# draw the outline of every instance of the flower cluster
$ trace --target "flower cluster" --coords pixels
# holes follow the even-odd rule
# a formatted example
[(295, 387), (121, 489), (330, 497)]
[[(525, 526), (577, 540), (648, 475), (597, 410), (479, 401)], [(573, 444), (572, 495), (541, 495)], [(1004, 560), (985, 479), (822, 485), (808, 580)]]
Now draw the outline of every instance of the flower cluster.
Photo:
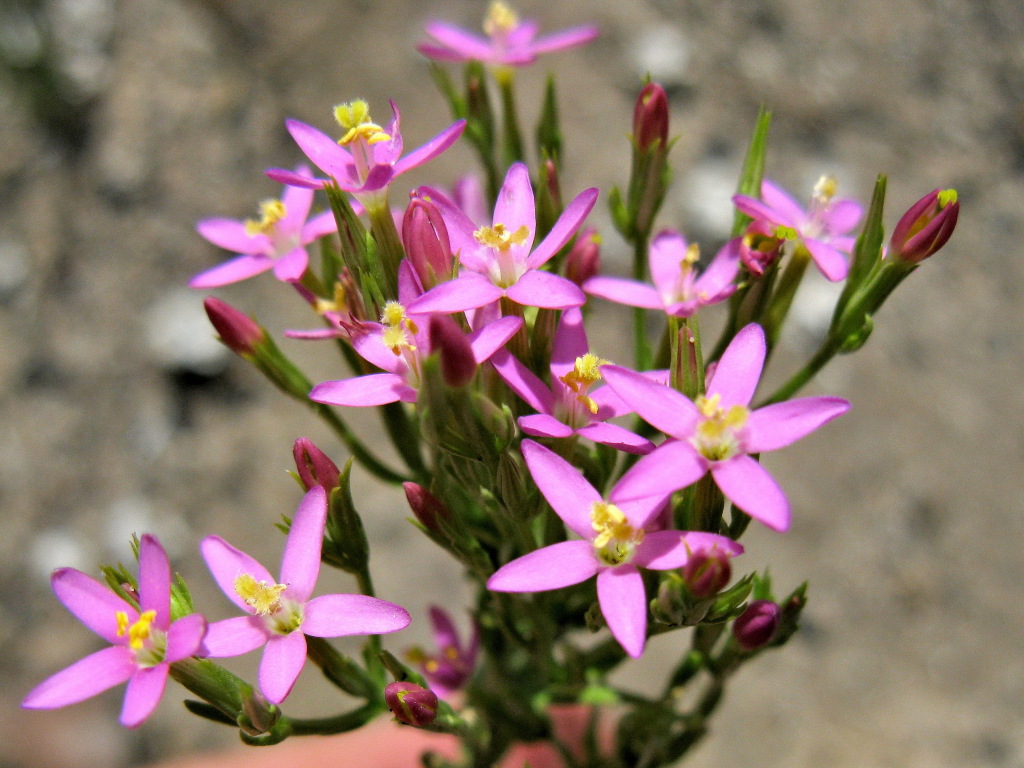
[[(552, 80), (536, 128), (539, 161), (531, 170), (516, 109), (511, 69), (594, 38), (591, 26), (538, 37), (536, 24), (495, 1), (484, 24), (485, 38), (442, 22), (431, 22), (420, 51), (436, 61), (465, 63), (465, 94), (439, 75), (455, 121), (419, 148), (405, 154), (396, 104), (386, 125), (372, 121), (369, 103), (358, 98), (335, 107), (340, 139), (292, 119), (285, 126), (310, 164), (266, 172), (285, 187), (279, 198), (262, 202), (258, 220), (205, 219), (197, 227), (204, 238), (236, 255), (192, 278), (193, 288), (215, 288), (269, 271), (309, 310), (314, 329), (286, 331), (285, 337), (318, 343), (348, 369), (327, 381), (311, 381), (256, 320), (212, 296), (205, 305), (220, 338), (288, 396), (311, 407), (353, 457), (341, 467), (304, 437), (295, 443), (296, 479), (306, 492), (290, 520), (278, 576), (219, 536), (207, 536), (199, 547), (214, 579), (242, 615), (210, 621), (198, 612), (155, 537), (138, 540), (139, 577), (107, 568), (108, 587), (73, 569), (56, 571), (52, 588), (72, 613), (111, 645), (45, 681), (24, 699), (26, 708), (62, 707), (127, 681), (122, 723), (135, 727), (152, 712), (170, 675), (203, 700), (192, 711), (239, 727), (249, 743), (270, 744), (292, 735), (350, 731), (389, 709), (400, 722), (458, 735), (465, 765), (494, 765), (515, 739), (556, 738), (545, 705), (613, 703), (623, 713), (614, 756), (591, 744), (584, 765), (673, 764), (702, 733), (731, 671), (791, 637), (806, 599), (803, 586), (777, 599), (765, 570), (733, 577), (751, 519), (779, 533), (789, 529), (795, 510), (762, 460), (847, 412), (850, 403), (834, 396), (793, 397), (830, 359), (864, 344), (876, 313), (897, 285), (950, 238), (959, 211), (955, 192), (935, 190), (910, 209), (883, 246), (884, 177), (869, 209), (836, 195), (836, 181), (823, 176), (806, 209), (763, 174), (768, 113), (759, 115), (738, 189), (733, 236), (706, 252), (657, 219), (670, 180), (668, 96), (657, 83), (644, 84), (634, 108), (629, 184), (606, 195), (613, 223), (635, 255), (629, 278), (601, 272), (602, 236), (584, 226), (600, 196), (593, 187), (561, 200), (560, 166), (564, 154)], [(437, 649), (411, 649), (401, 658), (384, 649), (380, 636), (406, 628), (411, 613), (375, 595), (369, 564), (370, 547), (352, 491), (352, 466), (405, 489), (416, 527), (461, 565), (474, 591), (469, 640), (461, 636), (445, 605), (428, 608)], [(845, 282), (821, 349), (772, 393), (758, 390), (805, 269), (812, 261), (829, 280)], [(662, 698), (619, 692), (608, 676), (619, 664), (642, 655), (650, 637), (673, 632), (686, 639)], [(404, 172), (437, 158), (463, 136), (483, 159), (483, 180), (471, 176), (409, 190), (405, 210), (392, 210), (390, 192)], [(339, 715), (305, 721), (280, 711), (308, 658), (361, 706)], [(632, 347), (587, 333), (587, 324), (607, 301), (632, 308)], [(384, 452), (349, 426), (347, 408), (378, 408), (393, 451)], [(322, 564), (355, 576), (358, 593), (313, 595)], [(262, 649), (256, 687), (211, 661)], [(327, 640), (348, 635), (366, 635), (360, 657), (345, 656)], [(701, 339), (701, 319), (720, 312), (724, 331), (713, 345)], [(490, 100), (493, 87), (500, 91), (502, 120)]]

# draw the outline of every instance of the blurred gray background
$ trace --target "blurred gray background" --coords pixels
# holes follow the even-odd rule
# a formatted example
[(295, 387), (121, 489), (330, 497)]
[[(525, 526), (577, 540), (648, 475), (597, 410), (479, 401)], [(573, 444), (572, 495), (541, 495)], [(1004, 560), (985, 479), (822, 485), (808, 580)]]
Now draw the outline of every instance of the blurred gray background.
[[(1017, 0), (756, 0), (523, 3), (518, 8), (552, 30), (586, 21), (601, 25), (602, 37), (586, 48), (550, 56), (520, 75), (522, 113), (532, 125), (545, 71), (559, 73), (567, 148), (564, 194), (625, 182), (632, 103), (646, 70), (671, 92), (676, 178), (661, 219), (712, 249), (731, 222), (730, 195), (758, 104), (774, 109), (768, 175), (803, 198), (822, 172), (838, 176), (840, 195), (867, 198), (877, 172), (890, 174), (887, 224), (933, 187), (955, 186), (963, 206), (954, 241), (906, 282), (876, 319), (876, 331), (861, 354), (836, 362), (807, 389), (851, 399), (852, 413), (767, 463), (794, 502), (795, 522), (789, 534), (750, 533), (746, 566), (769, 565), (780, 592), (812, 580), (804, 631), (785, 649), (742, 671), (692, 764), (850, 768), (1024, 767), (1022, 440), (1024, 169), (1024, 5)], [(330, 130), (332, 104), (364, 96), (379, 117), (392, 97), (400, 105), (407, 147), (417, 146), (450, 122), (414, 44), (431, 16), (477, 28), (487, 3), (463, 1), (4, 0), (0, 5), (0, 534), (0, 768), (124, 766), (237, 742), (235, 734), (188, 717), (174, 685), (153, 720), (134, 733), (117, 726), (120, 691), (53, 713), (22, 713), (17, 702), (39, 680), (101, 646), (49, 593), (50, 569), (128, 560), (131, 532), (155, 531), (215, 619), (230, 615), (196, 551), (200, 537), (215, 531), (275, 567), (282, 540), (271, 524), (299, 500), (287, 470), (292, 439), (308, 434), (340, 461), (346, 457), (324, 429), (212, 341), (198, 294), (184, 287), (188, 277), (225, 257), (194, 234), (194, 221), (212, 215), (244, 218), (279, 188), (261, 175), (266, 166), (293, 166), (301, 157), (282, 124), (292, 116)], [(375, 548), (374, 571), (382, 596), (407, 605), (419, 621), (388, 645), (397, 651), (422, 638), (426, 604), (438, 600), (459, 611), (460, 577), (407, 523), (404, 500), (360, 477), (359, 499)], [(217, 293), (276, 331), (313, 324), (300, 302), (268, 275)], [(808, 353), (830, 312), (831, 288), (811, 280), (770, 375), (780, 379)], [(393, 203), (419, 182), (447, 183), (473, 166), (471, 152), (462, 147), (395, 185)], [(323, 347), (286, 342), (317, 381), (341, 375), (338, 359)], [(626, 676), (636, 686), (679, 651), (679, 640), (660, 638)], [(605, 233), (604, 265), (622, 272), (626, 253), (600, 201), (591, 220)], [(309, 714), (325, 690), (308, 671), (289, 710)], [(608, 312), (594, 347), (614, 355), (625, 318)], [(323, 588), (346, 589), (348, 581), (331, 573)]]

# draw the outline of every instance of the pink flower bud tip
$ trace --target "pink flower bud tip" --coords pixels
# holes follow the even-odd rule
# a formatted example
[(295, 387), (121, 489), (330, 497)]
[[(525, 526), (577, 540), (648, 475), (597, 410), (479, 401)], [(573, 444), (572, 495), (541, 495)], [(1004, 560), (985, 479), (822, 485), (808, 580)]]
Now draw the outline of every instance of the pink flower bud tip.
[(438, 697), (430, 690), (411, 682), (400, 681), (391, 683), (386, 686), (384, 693), (385, 702), (393, 714), (400, 722), (413, 726), (420, 727), (428, 725), (436, 719), (438, 707)]
[(477, 363), (471, 344), (459, 326), (451, 317), (444, 315), (432, 315), (429, 322), (429, 337), (431, 350), (440, 354), (441, 371), (444, 381), (449, 387), (463, 387), (471, 382), (476, 373)]
[(303, 437), (296, 440), (293, 447), (293, 454), (296, 465), (297, 472), (305, 490), (309, 491), (316, 486), (322, 486), (328, 493), (338, 486), (340, 471), (334, 462), (307, 438)]
[(717, 594), (731, 581), (731, 564), (729, 555), (723, 551), (713, 549), (697, 552), (687, 561), (682, 570), (684, 582), (692, 595), (699, 600), (704, 600)]
[(424, 487), (412, 482), (404, 482), (403, 487), (409, 505), (418, 522), (428, 530), (436, 533), (440, 531), (439, 523), (450, 517), (450, 512), (439, 500)]
[(597, 275), (600, 269), (600, 254), (601, 236), (592, 228), (588, 228), (579, 234), (566, 260), (566, 277), (574, 283), (580, 286), (589, 279)]
[(209, 297), (204, 300), (204, 308), (211, 322), (223, 343), (236, 354), (243, 356), (249, 356), (254, 354), (256, 346), (264, 341), (265, 334), (262, 328), (250, 317), (223, 301), (214, 297)]
[(409, 259), (424, 289), (428, 290), (439, 283), (449, 279), (452, 275), (453, 261), (448, 230), (437, 207), (427, 199), (414, 197), (407, 208), (402, 223), (402, 239)]
[(634, 109), (633, 136), (638, 148), (642, 150), (648, 150), (657, 145), (661, 150), (667, 146), (668, 138), (669, 114), (667, 96), (662, 86), (652, 82), (644, 86), (639, 95)]
[(773, 602), (765, 600), (758, 600), (750, 602), (745, 610), (735, 621), (733, 625), (733, 634), (737, 642), (742, 649), (748, 651), (756, 650), (766, 645), (772, 640), (779, 625), (781, 614), (779, 606)]
[(890, 254), (903, 261), (916, 264), (931, 256), (945, 245), (954, 231), (958, 217), (959, 205), (956, 191), (952, 189), (941, 190), (935, 189), (915, 203), (901, 218), (894, 229), (890, 242)]

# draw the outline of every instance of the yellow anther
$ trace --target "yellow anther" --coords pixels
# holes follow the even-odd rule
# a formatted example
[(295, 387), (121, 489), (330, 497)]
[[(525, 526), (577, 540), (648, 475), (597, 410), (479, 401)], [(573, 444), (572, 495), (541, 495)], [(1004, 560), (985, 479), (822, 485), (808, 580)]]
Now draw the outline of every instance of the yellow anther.
[(699, 245), (695, 243), (688, 245), (685, 254), (682, 260), (682, 267), (684, 271), (698, 262), (700, 257), (700, 252)]
[(594, 547), (603, 548), (613, 541), (638, 543), (643, 537), (643, 531), (638, 531), (629, 524), (623, 512), (616, 505), (603, 501), (593, 503), (591, 514), (592, 529), (598, 534), (593, 541)]
[(342, 145), (346, 145), (363, 138), (369, 144), (390, 140), (390, 135), (385, 132), (381, 126), (371, 121), (368, 104), (363, 100), (357, 100), (337, 105), (334, 109), (335, 119), (346, 132), (338, 142)]
[(798, 238), (799, 234), (794, 228), (783, 225), (778, 225), (775, 230), (775, 237), (781, 240), (794, 240)]
[(425, 671), (431, 674), (435, 673), (439, 670), (440, 666), (438, 662), (433, 659), (429, 659), (423, 664)]
[(564, 375), (560, 379), (571, 391), (577, 395), (576, 400), (594, 414), (598, 412), (598, 404), (586, 394), (589, 387), (601, 378), (599, 367), (609, 362), (591, 353), (588, 353), (578, 358), (577, 356), (573, 370)]
[(443, 651), (444, 655), (448, 660), (455, 661), (459, 659), (459, 653), (457, 649), (451, 646), (447, 646)]
[(129, 647), (133, 650), (139, 650), (143, 648), (146, 640), (151, 636), (151, 625), (156, 617), (156, 610), (150, 610), (141, 614), (136, 622), (129, 625), (128, 613), (121, 611), (116, 612), (117, 628), (117, 637), (123, 637), (127, 635)]
[(504, 224), (499, 223), (491, 227), (482, 227), (474, 232), (474, 238), (482, 245), (495, 248), (501, 251), (506, 251), (513, 245), (520, 245), (526, 242), (529, 235), (529, 231), (525, 224), (513, 232), (508, 231)]
[(246, 234), (253, 236), (262, 234), (267, 235), (272, 233), (277, 223), (286, 216), (286, 210), (284, 204), (279, 199), (266, 199), (259, 204), (260, 214), (260, 219), (247, 219), (244, 223)]
[(387, 301), (383, 308), (381, 316), (381, 323), (390, 327), (400, 326), (407, 318), (405, 307), (400, 303), (396, 301)]
[(708, 460), (715, 461), (730, 458), (740, 451), (740, 442), (738, 433), (747, 423), (751, 411), (745, 406), (736, 404), (725, 409), (720, 406), (720, 395), (716, 394), (710, 397), (698, 397), (696, 401), (697, 408), (705, 418), (697, 427), (694, 442), (695, 447)]
[(506, 33), (516, 28), (519, 24), (518, 16), (507, 4), (499, 0), (495, 0), (490, 6), (483, 25), (484, 32), (491, 37)]
[(347, 306), (346, 294), (344, 285), (339, 281), (334, 284), (332, 299), (317, 298), (315, 303), (314, 308), (317, 313), (322, 315), (328, 312), (335, 312), (339, 313), (344, 312)]
[(266, 616), (274, 613), (281, 607), (281, 595), (288, 586), (284, 584), (269, 584), (264, 580), (257, 581), (252, 575), (243, 573), (236, 577), (234, 584), (235, 591), (249, 607), (253, 609), (257, 616)]
[(129, 619), (127, 613), (123, 611), (116, 612), (117, 630), (116, 634), (119, 638), (126, 634), (129, 624)]
[(414, 350), (416, 347), (410, 340), (406, 327), (402, 324), (385, 326), (381, 336), (383, 344), (393, 352), (397, 356), (401, 355), (403, 349), (407, 349)]
[(956, 189), (949, 188), (941, 191), (937, 198), (940, 210), (952, 204), (957, 202), (958, 197)]
[(815, 198), (822, 202), (829, 202), (836, 193), (837, 186), (837, 182), (835, 178), (827, 175), (822, 175), (815, 185), (813, 193)]

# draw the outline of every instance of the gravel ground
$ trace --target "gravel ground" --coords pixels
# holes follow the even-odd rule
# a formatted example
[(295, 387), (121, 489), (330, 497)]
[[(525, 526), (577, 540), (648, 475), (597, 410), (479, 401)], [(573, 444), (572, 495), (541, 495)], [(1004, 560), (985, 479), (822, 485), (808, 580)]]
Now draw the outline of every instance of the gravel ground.
[[(822, 171), (838, 175), (841, 194), (866, 198), (879, 171), (890, 175), (890, 222), (917, 197), (936, 186), (956, 186), (963, 206), (955, 241), (909, 280), (877, 318), (876, 331), (862, 353), (834, 364), (808, 390), (850, 398), (854, 410), (823, 432), (768, 461), (795, 503), (795, 525), (785, 537), (758, 531), (750, 536), (751, 564), (767, 561), (780, 588), (812, 580), (806, 626), (790, 646), (741, 673), (692, 764), (850, 768), (1024, 767), (1024, 730), (1021, 494), (1024, 337), (1021, 201), (1024, 197), (1024, 6), (1017, 0), (757, 0), (521, 3), (550, 29), (592, 20), (603, 36), (587, 48), (550, 57), (521, 77), (525, 106), (548, 68), (559, 74), (568, 152), (564, 191), (624, 182), (631, 102), (646, 69), (670, 88), (677, 177), (661, 220), (708, 245), (721, 238), (728, 200), (758, 104), (775, 110), (768, 173), (789, 189), (808, 189)], [(275, 188), (260, 171), (300, 160), (282, 122), (289, 116), (327, 127), (332, 104), (365, 96), (379, 115), (390, 96), (401, 106), (407, 146), (415, 146), (445, 126), (447, 117), (414, 46), (430, 16), (476, 25), (483, 2), (313, 0), (294, 5), (257, 0), (5, 0), (0, 10), (0, 377), (0, 702), (7, 726), (0, 742), (0, 768), (126, 766), (236, 742), (233, 734), (192, 721), (171, 696), (143, 729), (127, 733), (117, 726), (118, 693), (54, 713), (22, 713), (16, 705), (35, 682), (98, 647), (49, 594), (48, 573), (59, 564), (94, 570), (97, 563), (128, 559), (127, 538), (133, 530), (157, 532), (179, 569), (218, 606), (195, 545), (211, 531), (274, 563), (281, 542), (270, 521), (294, 508), (296, 491), (286, 474), (292, 439), (305, 433), (340, 455), (324, 431), (211, 341), (198, 294), (183, 287), (189, 277), (221, 257), (192, 230), (203, 215), (245, 216)], [(406, 522), (402, 500), (367, 481), (359, 503), (378, 549), (374, 570), (383, 595), (425, 615), (424, 578), (437, 595), (459, 594), (459, 575), (429, 559), (434, 553)], [(309, 325), (301, 308), (269, 277), (219, 292), (275, 330)], [(827, 313), (828, 287), (812, 282), (775, 365), (779, 377), (806, 354)], [(593, 219), (606, 233), (605, 264), (621, 269), (626, 255), (600, 203)], [(319, 381), (339, 370), (312, 345), (288, 344)], [(627, 674), (637, 687), (674, 649), (658, 642)], [(449, 179), (472, 165), (469, 150), (458, 148), (429, 171), (431, 179)], [(309, 675), (309, 691), (294, 707), (309, 712), (324, 689)], [(611, 346), (623, 326), (610, 316), (599, 342)]]

